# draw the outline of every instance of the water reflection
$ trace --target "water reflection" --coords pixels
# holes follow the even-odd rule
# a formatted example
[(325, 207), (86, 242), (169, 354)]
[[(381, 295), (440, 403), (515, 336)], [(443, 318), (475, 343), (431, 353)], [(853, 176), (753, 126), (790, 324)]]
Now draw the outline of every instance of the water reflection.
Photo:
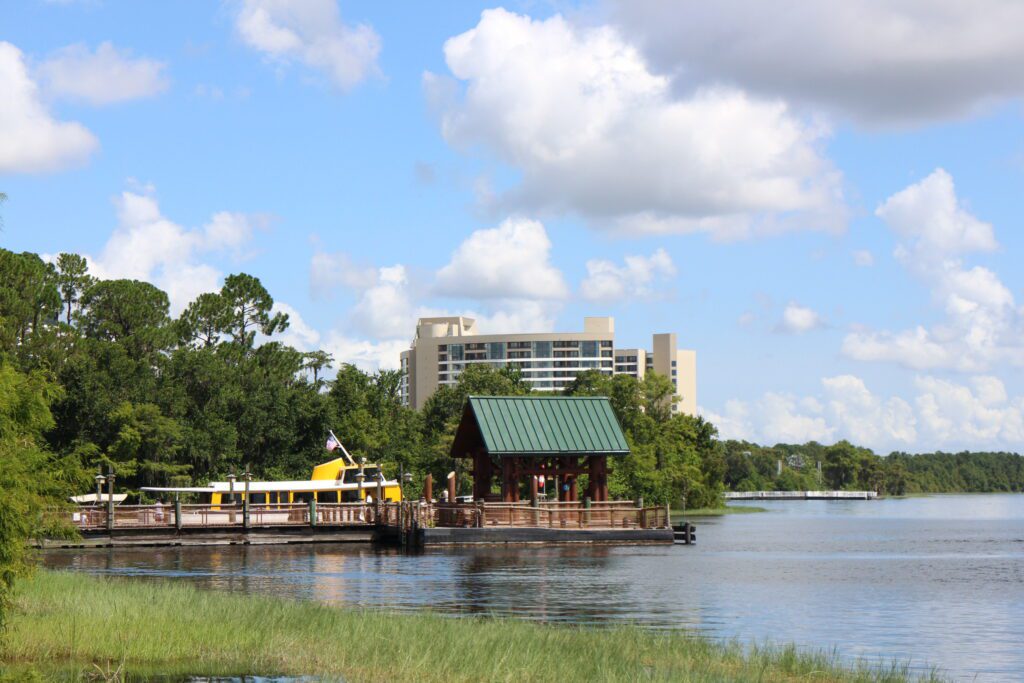
[(956, 675), (979, 680), (1024, 680), (1024, 654), (1019, 647), (1024, 625), (1024, 496), (956, 496), (863, 502), (802, 501), (770, 503), (771, 513), (701, 520), (697, 547), (478, 547), (409, 555), (360, 545), (271, 546), (53, 551), (44, 555), (47, 566), (97, 573), (183, 579), (212, 589), (279, 594), (334, 603), (403, 611), (429, 609), (452, 614), (492, 614), (547, 621), (599, 624), (633, 621), (654, 628), (693, 628), (713, 637), (794, 642), (811, 647), (837, 647), (843, 654), (879, 659), (909, 659), (921, 666), (937, 665)]

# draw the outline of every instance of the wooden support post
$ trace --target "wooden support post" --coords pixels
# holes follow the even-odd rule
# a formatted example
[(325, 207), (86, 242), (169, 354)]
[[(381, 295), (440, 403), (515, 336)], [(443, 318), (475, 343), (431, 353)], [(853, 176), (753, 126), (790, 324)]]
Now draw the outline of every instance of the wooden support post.
[(114, 528), (114, 501), (113, 496), (115, 475), (112, 467), (110, 467), (108, 476), (107, 477), (108, 488), (107, 517), (107, 527), (108, 533), (112, 532)]
[(505, 457), (502, 460), (502, 502), (513, 502), (513, 462), (511, 458)]
[(245, 484), (245, 497), (243, 503), (243, 527), (246, 531), (250, 529), (250, 487), (251, 475), (248, 464), (246, 466), (244, 474)]
[(454, 504), (456, 501), (456, 483), (457, 475), (453, 472), (449, 474), (447, 482), (447, 486), (449, 501), (449, 503)]
[(175, 527), (179, 532), (182, 528), (182, 511), (180, 498), (180, 494), (176, 493), (175, 496)]
[[(568, 498), (570, 502), (578, 502), (578, 488), (577, 475), (573, 474), (569, 479), (570, 486)], [(575, 468), (578, 463), (576, 458), (572, 458), (569, 462), (570, 467), (574, 467)]]
[(425, 478), (424, 483), (423, 496), (425, 500), (428, 504), (432, 502), (433, 492), (433, 481), (432, 474), (428, 473)]
[(310, 526), (314, 528), (317, 526), (317, 502), (314, 496), (309, 501), (309, 516)]

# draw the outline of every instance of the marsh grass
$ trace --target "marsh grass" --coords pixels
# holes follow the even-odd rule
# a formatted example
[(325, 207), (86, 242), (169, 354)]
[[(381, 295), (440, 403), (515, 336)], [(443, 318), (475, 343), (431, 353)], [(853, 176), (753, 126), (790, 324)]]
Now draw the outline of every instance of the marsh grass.
[(744, 514), (767, 512), (766, 508), (754, 506), (747, 506), (731, 505), (718, 508), (697, 508), (685, 510), (685, 512), (673, 512), (672, 517), (673, 522), (680, 521), (685, 518), (694, 517), (723, 516), (723, 515)]
[(91, 670), (118, 671), (124, 681), (145, 673), (223, 675), (260, 674), (312, 675), (348, 681), (673, 681), (685, 683), (737, 682), (854, 681), (888, 682), (914, 680), (905, 664), (843, 666), (835, 653), (807, 653), (792, 647), (744, 647), (737, 644), (721, 644), (680, 632), (660, 633), (633, 627), (582, 628), (485, 618), (453, 618), (432, 614), (391, 614), (255, 595), (200, 590), (188, 584), (104, 578), (41, 570), (23, 583), (2, 654), (9, 671), (63, 671), (65, 676), (86, 680)]

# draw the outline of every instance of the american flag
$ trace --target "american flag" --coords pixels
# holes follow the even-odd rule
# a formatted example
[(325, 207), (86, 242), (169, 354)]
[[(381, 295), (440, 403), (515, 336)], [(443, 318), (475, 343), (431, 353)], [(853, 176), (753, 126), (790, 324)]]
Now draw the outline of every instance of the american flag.
[(328, 439), (325, 446), (327, 451), (333, 451), (341, 446), (340, 444), (333, 434), (331, 434)]

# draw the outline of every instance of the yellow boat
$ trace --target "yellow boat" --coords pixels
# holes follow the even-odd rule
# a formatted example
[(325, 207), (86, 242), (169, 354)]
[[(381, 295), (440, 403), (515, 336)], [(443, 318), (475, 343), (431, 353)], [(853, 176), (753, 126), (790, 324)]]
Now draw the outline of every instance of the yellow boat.
[[(388, 480), (383, 477), (378, 464), (358, 464), (345, 456), (314, 466), (310, 480), (274, 481), (251, 481), (247, 484), (239, 478), (229, 481), (217, 481), (201, 487), (142, 487), (143, 491), (158, 494), (198, 494), (200, 503), (214, 505), (241, 503), (245, 500), (247, 489), (250, 505), (276, 505), (307, 502), (314, 500), (318, 503), (342, 503), (381, 500), (387, 502), (397, 502), (402, 500), (401, 486), (397, 480)], [(362, 482), (356, 477), (360, 471), (364, 474)]]

